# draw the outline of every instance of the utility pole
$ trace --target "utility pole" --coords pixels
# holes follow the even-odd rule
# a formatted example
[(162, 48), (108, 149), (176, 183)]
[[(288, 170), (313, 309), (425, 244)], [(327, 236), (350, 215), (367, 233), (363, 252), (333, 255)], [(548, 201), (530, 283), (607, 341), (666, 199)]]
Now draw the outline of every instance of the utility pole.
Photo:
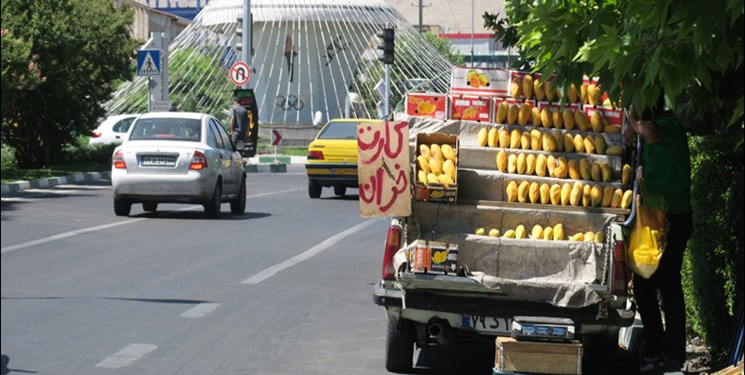
[(475, 20), (474, 15), (474, 0), (472, 0), (472, 21), (471, 26), (472, 24), (471, 41), (471, 67), (475, 67), (474, 54), (474, 24)]
[[(418, 3), (418, 20), (419, 33), (423, 33), (424, 32), (423, 27), (423, 7), (425, 7), (423, 4), (423, 0), (419, 0)], [(417, 5), (416, 5), (412, 3), (411, 6), (417, 6)], [(430, 3), (427, 7), (432, 5)]]
[(418, 17), (419, 23), (419, 33), (422, 33), (423, 31), (423, 6), (422, 1), (424, 0), (419, 0), (419, 19)]

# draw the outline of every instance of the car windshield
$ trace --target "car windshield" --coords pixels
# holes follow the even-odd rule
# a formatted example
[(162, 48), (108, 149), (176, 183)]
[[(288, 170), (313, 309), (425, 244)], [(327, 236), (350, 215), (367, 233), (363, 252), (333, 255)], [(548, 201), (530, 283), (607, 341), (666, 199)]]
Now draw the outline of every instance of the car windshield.
[(197, 119), (171, 118), (147, 118), (145, 119), (140, 119), (135, 122), (129, 138), (131, 140), (157, 140), (198, 141), (201, 139), (201, 121)]
[(327, 124), (317, 137), (317, 139), (332, 139), (355, 140), (357, 139), (357, 128), (358, 122), (351, 121), (349, 122), (331, 122)]

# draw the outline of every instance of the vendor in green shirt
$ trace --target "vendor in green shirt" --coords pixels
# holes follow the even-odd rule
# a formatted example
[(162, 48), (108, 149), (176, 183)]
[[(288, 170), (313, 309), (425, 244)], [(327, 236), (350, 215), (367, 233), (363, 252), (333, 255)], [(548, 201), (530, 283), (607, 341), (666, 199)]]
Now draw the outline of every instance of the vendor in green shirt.
[[(685, 328), (685, 305), (681, 281), (681, 271), (683, 255), (692, 230), (692, 212), (690, 200), (690, 156), (686, 133), (680, 121), (669, 111), (665, 111), (664, 95), (661, 94), (656, 105), (639, 116), (632, 104), (627, 112), (628, 124), (625, 134), (626, 141), (634, 146), (638, 135), (642, 144), (641, 161), (644, 191), (662, 195), (665, 199), (669, 224), (668, 242), (657, 270), (649, 279), (634, 275), (634, 294), (644, 327), (643, 336), (645, 347), (640, 373), (651, 374), (680, 370), (685, 362), (686, 333)], [(657, 295), (658, 290), (664, 307), (665, 325), (662, 321), (661, 307)]]

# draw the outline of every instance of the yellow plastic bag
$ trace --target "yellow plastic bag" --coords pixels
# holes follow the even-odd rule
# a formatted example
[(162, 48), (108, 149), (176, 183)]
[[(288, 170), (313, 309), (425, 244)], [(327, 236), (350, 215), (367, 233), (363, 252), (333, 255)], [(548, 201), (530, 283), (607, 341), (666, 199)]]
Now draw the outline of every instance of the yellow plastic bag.
[(630, 241), (627, 254), (629, 266), (637, 275), (647, 279), (651, 277), (657, 269), (664, 252), (666, 245), (668, 226), (665, 211), (661, 209), (648, 205), (640, 204), (640, 199), (636, 198), (636, 218), (630, 234)]

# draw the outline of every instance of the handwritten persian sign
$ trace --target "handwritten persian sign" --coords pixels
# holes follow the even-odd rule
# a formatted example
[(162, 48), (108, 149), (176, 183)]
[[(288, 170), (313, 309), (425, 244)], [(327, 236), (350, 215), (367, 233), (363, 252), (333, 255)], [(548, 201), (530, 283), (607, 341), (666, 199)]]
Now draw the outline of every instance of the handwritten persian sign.
[(360, 217), (402, 217), (411, 215), (411, 208), (409, 148), (409, 130), (407, 122), (390, 122), (386, 121), (378, 123), (359, 123), (357, 135), (358, 151), (358, 169), (360, 212)]

